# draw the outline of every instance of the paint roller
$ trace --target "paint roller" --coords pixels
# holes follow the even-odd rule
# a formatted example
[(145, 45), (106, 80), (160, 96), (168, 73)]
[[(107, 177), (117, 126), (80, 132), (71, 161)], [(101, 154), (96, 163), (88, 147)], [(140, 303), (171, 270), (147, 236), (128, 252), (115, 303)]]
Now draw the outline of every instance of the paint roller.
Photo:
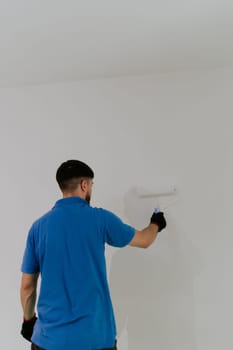
[[(157, 201), (157, 207), (153, 209), (155, 213), (166, 210), (170, 205), (177, 201), (177, 198), (174, 199), (174, 197), (177, 193), (177, 189), (176, 186), (172, 185), (161, 185), (156, 188), (150, 189), (151, 190), (141, 187), (137, 187), (136, 190), (137, 196), (142, 199), (155, 198)], [(172, 198), (172, 201), (165, 200), (165, 205), (161, 205), (161, 199), (167, 197)]]

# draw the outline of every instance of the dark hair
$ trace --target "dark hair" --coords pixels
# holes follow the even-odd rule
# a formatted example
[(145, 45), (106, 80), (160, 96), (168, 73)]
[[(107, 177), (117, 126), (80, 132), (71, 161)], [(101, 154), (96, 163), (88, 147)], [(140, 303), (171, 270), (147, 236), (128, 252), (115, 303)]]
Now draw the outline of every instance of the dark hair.
[(60, 166), (57, 170), (56, 175), (56, 179), (58, 183), (60, 188), (62, 191), (67, 190), (75, 190), (81, 178), (89, 178), (93, 179), (94, 177), (94, 173), (93, 171), (88, 165), (81, 161), (77, 160), (68, 160), (60, 165)]

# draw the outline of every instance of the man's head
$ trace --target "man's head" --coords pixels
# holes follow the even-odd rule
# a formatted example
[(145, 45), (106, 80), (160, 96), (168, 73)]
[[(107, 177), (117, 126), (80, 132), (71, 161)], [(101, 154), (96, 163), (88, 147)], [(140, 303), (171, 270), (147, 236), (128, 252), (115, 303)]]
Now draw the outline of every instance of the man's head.
[(68, 160), (60, 165), (57, 171), (56, 175), (56, 179), (64, 197), (74, 196), (78, 196), (90, 202), (91, 197), (92, 189), (94, 174), (93, 170), (86, 164), (78, 160)]

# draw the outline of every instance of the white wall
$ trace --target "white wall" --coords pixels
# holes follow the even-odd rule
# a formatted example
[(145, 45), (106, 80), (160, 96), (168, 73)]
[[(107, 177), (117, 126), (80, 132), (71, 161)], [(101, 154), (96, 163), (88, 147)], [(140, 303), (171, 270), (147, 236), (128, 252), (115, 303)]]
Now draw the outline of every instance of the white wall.
[[(174, 177), (179, 189), (179, 201), (167, 211), (168, 229), (162, 233), (152, 247), (145, 251), (129, 247), (115, 252), (112, 261), (110, 280), (119, 333), (120, 333), (128, 316), (129, 350), (155, 349), (166, 350), (217, 350), (231, 347), (231, 321), (233, 284), (231, 274), (233, 259), (231, 252), (233, 240), (231, 232), (232, 182), (233, 168), (232, 161), (233, 145), (232, 136), (233, 88), (233, 70), (218, 70), (214, 71), (181, 73), (147, 77), (126, 78), (98, 81), (84, 81), (73, 83), (0, 90), (1, 213), (0, 259), (1, 273), (1, 343), (4, 350), (28, 349), (30, 345), (18, 336), (22, 314), (19, 299), (20, 267), (27, 231), (32, 222), (51, 207), (60, 194), (55, 183), (55, 172), (61, 162), (70, 158), (82, 159), (92, 166), (96, 173), (93, 205), (105, 207), (112, 210), (126, 220), (124, 199), (128, 191), (135, 185), (145, 185), (149, 187), (164, 177)], [(143, 227), (149, 219), (148, 202), (138, 215), (135, 211), (135, 222), (130, 223)], [(143, 204), (139, 201), (134, 205), (139, 211)], [(124, 344), (119, 350), (128, 350)]]

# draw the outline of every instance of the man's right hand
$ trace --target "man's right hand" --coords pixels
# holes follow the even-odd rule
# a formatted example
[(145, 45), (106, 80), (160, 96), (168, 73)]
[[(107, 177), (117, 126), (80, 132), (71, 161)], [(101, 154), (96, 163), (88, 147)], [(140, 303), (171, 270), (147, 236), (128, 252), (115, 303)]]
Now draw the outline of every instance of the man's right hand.
[(37, 318), (35, 315), (32, 319), (28, 320), (25, 320), (24, 318), (24, 322), (22, 324), (21, 335), (27, 340), (31, 342), (31, 338), (33, 333), (33, 329), (36, 321), (37, 319)]
[(158, 227), (159, 228), (158, 231), (159, 232), (165, 228), (167, 224), (166, 223), (165, 216), (164, 218), (164, 213), (162, 212), (157, 212), (159, 213), (154, 212), (151, 218), (151, 224), (156, 224)]

